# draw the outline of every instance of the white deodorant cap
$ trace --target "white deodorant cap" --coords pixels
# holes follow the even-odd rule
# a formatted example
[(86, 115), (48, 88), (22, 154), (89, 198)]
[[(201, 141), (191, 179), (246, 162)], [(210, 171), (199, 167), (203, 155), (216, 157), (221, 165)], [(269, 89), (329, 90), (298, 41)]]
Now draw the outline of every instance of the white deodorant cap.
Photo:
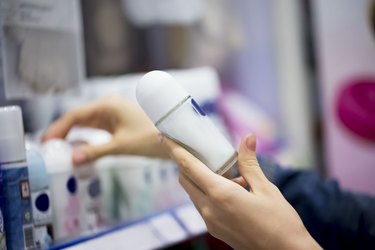
[(11, 162), (26, 160), (25, 146), (24, 139), (24, 132), (22, 116), (21, 109), (17, 106), (10, 106), (6, 107), (1, 107), (0, 110), (0, 163)]
[(190, 95), (170, 74), (163, 71), (151, 71), (143, 76), (137, 86), (136, 91), (136, 95), (138, 103), (153, 122), (156, 123), (170, 111)]
[(46, 142), (42, 145), (42, 151), (46, 166), (47, 172), (50, 174), (54, 174), (68, 172), (73, 169), (72, 156), (72, 148), (69, 143), (63, 140), (59, 139), (53, 139)]

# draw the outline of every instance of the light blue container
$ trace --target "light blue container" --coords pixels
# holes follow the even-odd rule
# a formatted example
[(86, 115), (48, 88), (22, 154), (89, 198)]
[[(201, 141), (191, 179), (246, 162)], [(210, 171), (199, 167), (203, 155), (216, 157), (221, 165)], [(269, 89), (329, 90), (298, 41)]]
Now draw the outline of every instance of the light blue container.
[(52, 243), (52, 227), (53, 221), (49, 185), (49, 178), (47, 173), (45, 164), (44, 160), (38, 150), (30, 146), (27, 150), (27, 159), (29, 170), (30, 185), (31, 193), (32, 207), (34, 226), (34, 230), (35, 244), (38, 249), (47, 249)]

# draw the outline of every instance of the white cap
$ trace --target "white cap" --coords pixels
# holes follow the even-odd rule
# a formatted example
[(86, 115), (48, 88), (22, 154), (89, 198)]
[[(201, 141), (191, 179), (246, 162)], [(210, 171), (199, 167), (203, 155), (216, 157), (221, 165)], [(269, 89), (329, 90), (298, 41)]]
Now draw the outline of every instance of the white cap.
[(0, 162), (11, 162), (24, 160), (26, 159), (24, 139), (24, 132), (22, 116), (21, 109), (17, 106), (10, 106), (6, 107), (1, 107), (0, 110)]
[(53, 139), (46, 142), (42, 145), (42, 151), (44, 158), (48, 174), (52, 174), (61, 173), (70, 171), (73, 169), (72, 156), (72, 148), (69, 143), (63, 140), (59, 139)]
[(143, 76), (137, 86), (136, 90), (136, 94), (137, 100), (139, 104), (152, 121), (155, 123), (161, 119), (165, 115), (188, 96), (189, 94), (171, 75), (165, 72), (161, 71), (151, 71)]

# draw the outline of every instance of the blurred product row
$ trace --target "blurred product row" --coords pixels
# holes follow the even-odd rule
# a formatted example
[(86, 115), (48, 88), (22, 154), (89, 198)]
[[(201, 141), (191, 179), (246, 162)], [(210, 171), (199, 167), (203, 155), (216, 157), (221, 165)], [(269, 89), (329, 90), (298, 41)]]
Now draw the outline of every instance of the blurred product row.
[(83, 143), (100, 144), (110, 140), (110, 135), (104, 131), (92, 129), (77, 128), (70, 133), (66, 140), (55, 139), (42, 144), (38, 143), (34, 136), (27, 135), (25, 143), (21, 111), (19, 107), (12, 106), (0, 108), (0, 134), (1, 198), (0, 202), (3, 220), (1, 249), (47, 249), (53, 245), (95, 233), (121, 222), (134, 220), (188, 202), (188, 197), (178, 183), (178, 170), (176, 165), (172, 162), (139, 157), (109, 156), (87, 165), (75, 168), (72, 163), (72, 150)]

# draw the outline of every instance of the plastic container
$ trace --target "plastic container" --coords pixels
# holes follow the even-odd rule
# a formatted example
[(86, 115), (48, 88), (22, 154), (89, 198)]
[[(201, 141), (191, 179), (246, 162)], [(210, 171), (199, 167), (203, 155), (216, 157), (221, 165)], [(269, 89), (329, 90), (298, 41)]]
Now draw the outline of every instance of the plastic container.
[(137, 101), (158, 129), (167, 136), (182, 146), (205, 164), (214, 172), (221, 175), (226, 172), (237, 163), (237, 152), (210, 119), (203, 111), (196, 101), (192, 98), (188, 92), (178, 84), (174, 78), (167, 73), (162, 71), (152, 71), (143, 76), (138, 85), (136, 91)]
[(103, 224), (103, 216), (101, 197), (102, 197), (101, 182), (95, 168), (92, 164), (86, 164), (86, 165), (75, 168), (74, 172), (77, 177), (78, 183), (78, 196), (80, 200), (81, 206), (80, 216), (81, 220), (81, 228), (83, 234), (88, 234), (93, 233), (98, 231)]
[(29, 172), (31, 195), (34, 226), (35, 246), (36, 244), (37, 249), (47, 249), (51, 246), (52, 242), (53, 222), (51, 202), (51, 196), (49, 188), (49, 179), (46, 168), (44, 160), (41, 154), (35, 147), (29, 146), (26, 151), (27, 155), (27, 161), (29, 168)]
[(78, 237), (81, 233), (81, 221), (80, 219), (81, 205), (78, 194), (78, 181), (76, 176), (74, 175), (72, 161), (72, 149), (69, 143), (63, 140), (55, 139), (46, 142), (42, 146), (42, 150), (47, 170), (50, 180), (50, 186), (53, 215), (54, 241), (59, 242), (76, 237)]
[[(106, 215), (104, 209), (102, 191), (102, 180), (104, 179), (99, 176), (99, 171), (97, 171), (97, 161), (75, 167), (73, 170), (78, 179), (78, 195), (81, 202), (81, 218), (83, 234), (88, 234), (96, 232), (104, 225)], [(111, 136), (108, 132), (99, 129), (85, 128), (75, 128), (68, 133), (67, 139), (73, 148), (78, 148), (83, 146), (86, 144), (98, 145), (106, 143), (110, 140)]]

